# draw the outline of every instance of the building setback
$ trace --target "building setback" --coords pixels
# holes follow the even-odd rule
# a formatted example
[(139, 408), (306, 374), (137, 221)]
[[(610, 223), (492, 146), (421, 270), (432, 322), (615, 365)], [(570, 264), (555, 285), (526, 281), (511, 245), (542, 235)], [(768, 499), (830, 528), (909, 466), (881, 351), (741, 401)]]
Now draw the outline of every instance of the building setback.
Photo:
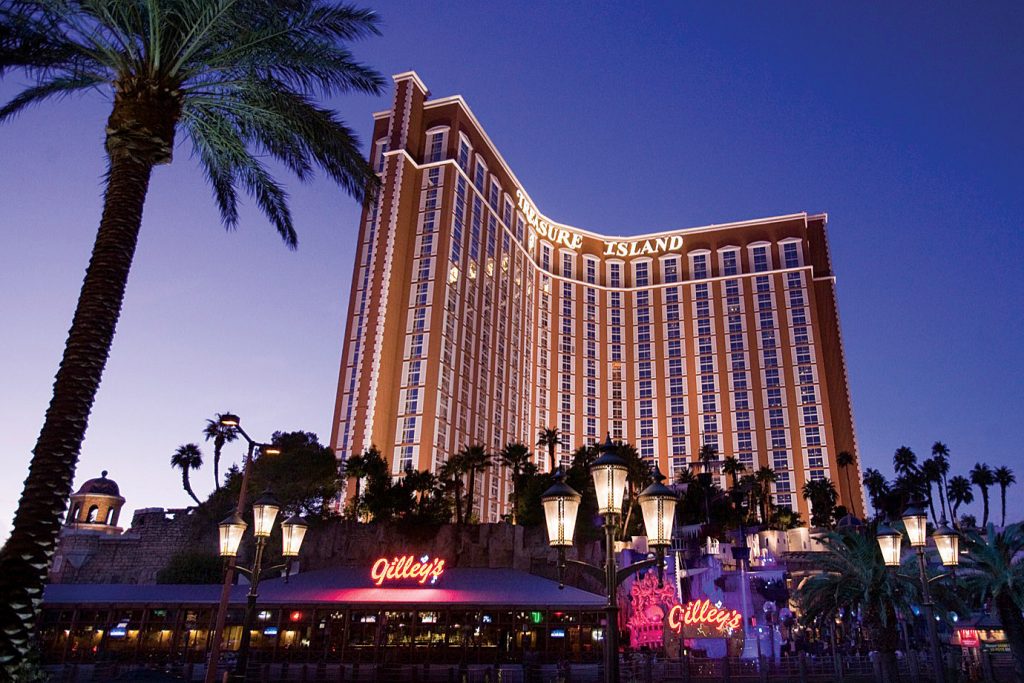
[[(474, 443), (496, 451), (512, 440), (534, 445), (541, 428), (557, 427), (564, 436), (559, 458), (566, 464), (577, 446), (599, 440), (606, 432), (629, 443), (672, 478), (696, 459), (702, 445), (714, 445), (720, 458), (735, 456), (750, 472), (767, 465), (779, 475), (772, 489), (776, 504), (791, 506), (809, 520), (808, 506), (799, 493), (806, 481), (828, 477), (835, 483), (841, 504), (860, 517), (864, 511), (859, 466), (824, 216), (805, 213), (626, 237), (611, 237), (554, 221), (540, 212), (460, 95), (433, 99), (416, 73), (396, 74), (393, 109), (376, 114), (371, 159), (381, 179), (381, 191), (362, 211), (331, 442), (340, 460), (376, 445), (397, 475), (409, 467), (436, 472), (449, 456)], [(478, 475), (479, 519), (493, 522), (508, 511), (510, 488), (507, 473), (495, 468)], [(856, 458), (843, 472), (835, 459), (844, 450)], [(542, 471), (549, 469), (545, 452), (536, 457)]]

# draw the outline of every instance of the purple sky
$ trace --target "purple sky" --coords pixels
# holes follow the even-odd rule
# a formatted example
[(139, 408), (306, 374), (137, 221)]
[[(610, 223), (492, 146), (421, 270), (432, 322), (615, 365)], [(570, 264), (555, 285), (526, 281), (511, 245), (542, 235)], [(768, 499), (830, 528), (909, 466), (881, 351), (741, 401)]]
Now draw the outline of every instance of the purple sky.
[[(1022, 479), (1022, 335), (1024, 178), (1023, 9), (1019, 3), (861, 5), (828, 4), (743, 5), (506, 3), (380, 3), (384, 37), (354, 46), (357, 54), (387, 75), (414, 68), (437, 97), (461, 92), (543, 212), (556, 220), (612, 234), (630, 234), (797, 212), (827, 212), (859, 444), (864, 464), (891, 474), (891, 453), (903, 443), (925, 456), (936, 438), (951, 446), (954, 473), (965, 472), (976, 460), (1016, 466)], [(173, 164), (155, 172), (120, 325), (84, 445), (75, 486), (109, 468), (132, 508), (183, 505), (189, 502), (167, 460), (178, 444), (199, 440), (205, 417), (230, 408), (255, 438), (266, 438), (274, 430), (307, 429), (329, 436), (358, 214), (358, 206), (327, 182), (298, 185), (289, 179), (301, 247), (293, 254), (250, 207), (236, 233), (224, 233), (201, 174), (182, 145)], [(109, 104), (98, 95), (45, 105), (0, 128), (0, 227), (2, 231), (0, 307), (5, 323), (0, 363), (4, 477), (0, 482), (0, 537), (5, 536), (44, 412), (98, 222), (104, 166), (102, 131)], [(365, 139), (371, 130), (371, 112), (389, 107), (390, 93), (381, 98), (353, 97), (333, 103)], [(201, 495), (213, 485), (209, 466), (193, 476)], [(0, 83), (0, 100), (7, 101), (23, 78)]]

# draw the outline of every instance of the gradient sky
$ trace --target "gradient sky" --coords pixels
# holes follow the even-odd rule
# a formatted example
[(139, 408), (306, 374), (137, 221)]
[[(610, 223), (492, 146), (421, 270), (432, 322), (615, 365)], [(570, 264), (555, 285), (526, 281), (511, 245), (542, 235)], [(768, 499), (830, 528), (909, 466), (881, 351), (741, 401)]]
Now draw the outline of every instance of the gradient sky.
[[(567, 3), (386, 2), (378, 4), (384, 36), (355, 46), (356, 54), (386, 75), (415, 69), (435, 96), (462, 93), (542, 212), (556, 220), (610, 234), (635, 234), (804, 211), (827, 213), (862, 464), (891, 473), (891, 453), (903, 443), (925, 456), (936, 438), (950, 444), (954, 474), (965, 472), (976, 460), (1017, 467), (1024, 492), (1022, 335), (1024, 175), (1024, 7), (1019, 3), (646, 3)], [(179, 444), (199, 440), (205, 417), (230, 408), (256, 439), (276, 430), (308, 429), (329, 438), (359, 208), (329, 182), (289, 183), (300, 239), (299, 251), (288, 251), (264, 219), (248, 207), (236, 233), (226, 233), (187, 146), (180, 146), (174, 163), (155, 172), (121, 320), (82, 452), (75, 486), (109, 468), (132, 508), (188, 504), (170, 457)], [(0, 421), (4, 474), (0, 481), (0, 538), (5, 537), (43, 416), (98, 222), (104, 166), (102, 130), (110, 103), (98, 95), (44, 105), (0, 128), (0, 305), (6, 330), (0, 339)], [(372, 129), (371, 112), (389, 108), (391, 91), (382, 98), (352, 97), (332, 103), (365, 139)], [(201, 495), (213, 485), (208, 466), (192, 477)], [(9, 99), (23, 79), (15, 76), (0, 84), (0, 101)], [(236, 444), (226, 450), (229, 463), (242, 452)]]

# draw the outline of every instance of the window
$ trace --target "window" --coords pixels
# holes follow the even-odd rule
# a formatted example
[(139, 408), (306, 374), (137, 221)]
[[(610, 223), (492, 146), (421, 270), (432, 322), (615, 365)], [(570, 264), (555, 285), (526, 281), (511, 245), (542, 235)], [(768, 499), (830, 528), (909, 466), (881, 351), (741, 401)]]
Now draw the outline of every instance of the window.
[(384, 170), (384, 166), (386, 158), (385, 156), (389, 149), (389, 142), (387, 138), (382, 138), (377, 141), (376, 146), (376, 155), (374, 168), (377, 173), (382, 173)]
[(782, 244), (783, 262), (785, 268), (795, 268), (800, 267), (801, 263), (800, 245), (799, 242), (791, 241)]
[(562, 276), (566, 278), (573, 278), (573, 255), (569, 253), (562, 253)]
[(485, 180), (487, 173), (487, 166), (479, 155), (476, 158), (474, 178), (474, 184), (480, 192), (484, 192), (485, 188), (484, 187)]
[(426, 157), (426, 163), (432, 163), (444, 160), (446, 138), (448, 129), (444, 128), (442, 129), (433, 129), (427, 132)]
[(614, 262), (609, 264), (609, 285), (612, 287), (622, 287), (622, 264), (620, 263)]
[(765, 272), (771, 269), (768, 245), (756, 245), (751, 247), (754, 272)]
[(675, 257), (671, 257), (663, 260), (663, 281), (666, 283), (673, 283), (679, 281), (679, 260)]
[(469, 162), (471, 151), (471, 147), (467, 139), (460, 134), (460, 142), (457, 160), (458, 165), (467, 173), (469, 172)]
[(706, 279), (709, 275), (709, 262), (708, 253), (696, 253), (691, 255), (691, 270), (693, 279)]
[(643, 261), (634, 263), (634, 285), (638, 287), (645, 287), (650, 285), (650, 262)]
[(739, 265), (738, 250), (728, 250), (721, 253), (722, 276), (733, 276), (739, 274)]
[[(592, 284), (596, 284), (597, 276), (597, 260), (590, 258), (585, 258), (585, 274), (586, 282)], [(595, 290), (588, 289), (588, 294)]]

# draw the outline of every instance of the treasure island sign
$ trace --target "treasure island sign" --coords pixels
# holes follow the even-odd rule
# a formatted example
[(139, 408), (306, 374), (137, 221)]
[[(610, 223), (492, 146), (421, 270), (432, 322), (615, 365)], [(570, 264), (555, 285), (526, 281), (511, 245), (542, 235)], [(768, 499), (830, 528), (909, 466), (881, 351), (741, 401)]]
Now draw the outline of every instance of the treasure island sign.
[[(633, 257), (681, 251), (683, 244), (683, 238), (680, 234), (647, 239), (627, 240), (602, 240), (604, 248), (603, 256)], [(528, 223), (539, 237), (547, 240), (554, 244), (577, 250), (583, 245), (583, 235), (573, 230), (553, 224), (544, 219), (521, 190), (517, 190), (518, 205)]]
[(420, 585), (431, 584), (436, 584), (445, 569), (445, 560), (438, 558), (431, 558), (426, 555), (417, 558), (412, 555), (404, 555), (391, 558), (383, 557), (377, 560), (372, 566), (370, 574), (375, 585), (379, 587), (385, 584), (408, 583), (415, 583)]
[(683, 605), (675, 604), (669, 611), (667, 617), (667, 627), (684, 638), (728, 638), (742, 626), (742, 614), (735, 610), (725, 608), (711, 603), (709, 598), (693, 601)]

